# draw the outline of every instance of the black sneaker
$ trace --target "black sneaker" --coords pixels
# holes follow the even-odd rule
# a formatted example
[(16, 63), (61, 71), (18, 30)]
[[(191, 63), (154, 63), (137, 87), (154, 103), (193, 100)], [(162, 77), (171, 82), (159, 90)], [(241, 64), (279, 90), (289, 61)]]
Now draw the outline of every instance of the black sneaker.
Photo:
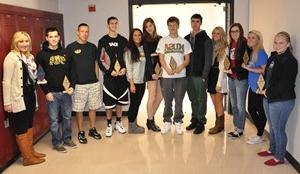
[(205, 129), (205, 127), (203, 123), (198, 123), (196, 126), (194, 132), (193, 130), (193, 134), (201, 134)]
[(189, 124), (186, 128), (186, 130), (192, 130), (196, 128), (198, 120), (194, 118), (192, 118), (191, 121), (190, 126)]
[(101, 136), (97, 131), (95, 127), (94, 127), (90, 129), (89, 130), (89, 134), (88, 135), (92, 137), (93, 137), (93, 138), (98, 140), (102, 138)]
[(85, 132), (84, 131), (80, 131), (79, 133), (78, 131), (78, 137), (79, 143), (84, 144), (88, 143), (87, 142), (87, 140), (85, 136)]
[(243, 132), (233, 131), (234, 132), (230, 132), (228, 133), (228, 137), (237, 138), (238, 138), (243, 135)]

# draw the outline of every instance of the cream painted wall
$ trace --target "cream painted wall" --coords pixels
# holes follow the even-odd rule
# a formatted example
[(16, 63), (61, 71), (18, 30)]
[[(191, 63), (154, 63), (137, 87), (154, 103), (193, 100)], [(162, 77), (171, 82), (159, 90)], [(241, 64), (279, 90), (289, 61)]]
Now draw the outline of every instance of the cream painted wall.
[(0, 3), (12, 5), (29, 8), (41, 10), (52, 12), (58, 12), (58, 0), (0, 0)]
[[(95, 0), (59, 0), (59, 9), (60, 13), (63, 13), (64, 19), (64, 23), (65, 43), (68, 44), (76, 40), (76, 36), (75, 32), (79, 23), (86, 22), (90, 27), (90, 42), (91, 42), (97, 45), (99, 38), (106, 34), (107, 34), (106, 21), (108, 17), (112, 16), (116, 16), (119, 20), (119, 33), (127, 37), (129, 32), (128, 31), (129, 27), (128, 12), (128, 0), (103, 0), (99, 1)], [(96, 12), (88, 12), (88, 4), (96, 4)]]
[(235, 0), (234, 3), (234, 22), (241, 23), (242, 27), (243, 25), (244, 32), (245, 34), (248, 33), (249, 29), (249, 0)]
[[(293, 51), (295, 56), (298, 60), (298, 67), (300, 67), (300, 60), (299, 62), (300, 54), (300, 26), (299, 19), (300, 15), (298, 11), (300, 6), (300, 0), (289, 0), (285, 1), (279, 0), (272, 0), (272, 4), (270, 4), (270, 0), (249, 0), (249, 25), (251, 29), (255, 29), (261, 31), (263, 35), (264, 39), (264, 45), (266, 50), (269, 55), (272, 50), (273, 40), (275, 34), (280, 31), (286, 31), (291, 34), (292, 40), (292, 44), (294, 51)], [(297, 97), (295, 107), (291, 115), (287, 124), (288, 140), (288, 145), (287, 149), (290, 154), (292, 154), (295, 159), (300, 163), (300, 136), (296, 133), (300, 133), (300, 120), (299, 116), (300, 112), (300, 84), (300, 75), (298, 72), (298, 77), (296, 83), (296, 93)]]

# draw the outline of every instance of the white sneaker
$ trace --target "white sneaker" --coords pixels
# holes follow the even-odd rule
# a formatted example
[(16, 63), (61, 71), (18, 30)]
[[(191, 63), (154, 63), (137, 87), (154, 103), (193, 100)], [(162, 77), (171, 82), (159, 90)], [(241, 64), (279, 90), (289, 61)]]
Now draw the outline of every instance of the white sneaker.
[(113, 132), (113, 128), (111, 124), (109, 124), (106, 129), (105, 135), (107, 136), (105, 137), (111, 137)]
[(41, 80), (37, 80), (37, 84), (47, 84), (47, 80), (45, 79)]
[(164, 134), (168, 133), (171, 129), (171, 123), (169, 122), (164, 122), (164, 125), (161, 131), (162, 134)]
[(122, 134), (126, 133), (126, 130), (123, 125), (122, 122), (118, 121), (116, 121), (115, 124), (115, 128), (118, 132)]
[(250, 138), (249, 138), (247, 142), (247, 143), (252, 145), (253, 144), (258, 144), (263, 142), (265, 140), (261, 137), (263, 136), (255, 136)]
[(175, 125), (176, 134), (180, 135), (183, 134), (183, 131), (181, 126), (183, 124), (179, 122), (176, 122)]

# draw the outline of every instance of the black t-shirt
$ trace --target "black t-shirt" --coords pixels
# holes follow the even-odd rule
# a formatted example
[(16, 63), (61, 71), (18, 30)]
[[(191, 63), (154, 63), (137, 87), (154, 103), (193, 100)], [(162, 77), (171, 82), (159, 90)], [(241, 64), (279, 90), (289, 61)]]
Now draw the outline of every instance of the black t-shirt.
[(76, 41), (67, 46), (66, 51), (67, 49), (67, 57), (69, 57), (71, 61), (72, 70), (71, 74), (72, 78), (72, 82), (76, 84), (88, 84), (97, 82), (98, 80), (96, 76), (95, 67), (95, 62), (98, 58), (99, 56), (97, 48), (95, 45), (89, 42), (85, 43), (86, 44), (81, 44)]
[(101, 53), (103, 48), (104, 48), (106, 53), (108, 56), (110, 60), (110, 65), (109, 69), (106, 69), (101, 60), (99, 58), (99, 65), (101, 70), (107, 75), (109, 74), (109, 76), (114, 69), (114, 66), (117, 59), (121, 67), (121, 69), (126, 68), (124, 58), (124, 51), (126, 47), (128, 42), (126, 38), (118, 34), (116, 38), (113, 38), (108, 35), (103, 36), (99, 41), (98, 43), (98, 47), (99, 53)]

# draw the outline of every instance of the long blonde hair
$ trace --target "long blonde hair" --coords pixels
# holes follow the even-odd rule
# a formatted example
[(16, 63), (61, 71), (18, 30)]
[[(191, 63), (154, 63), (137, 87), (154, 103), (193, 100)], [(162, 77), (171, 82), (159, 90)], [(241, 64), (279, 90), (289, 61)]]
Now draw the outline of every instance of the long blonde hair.
[(30, 52), (32, 51), (32, 44), (30, 35), (27, 32), (23, 31), (18, 31), (14, 33), (11, 44), (11, 51), (16, 52), (14, 53), (18, 53), (21, 51), (18, 48), (18, 42), (20, 42), (22, 37), (23, 36), (27, 37), (29, 41), (29, 46), (28, 50), (23, 54), (27, 57), (28, 57), (32, 56)]
[(218, 30), (220, 33), (221, 37), (220, 41), (216, 41), (218, 42), (213, 41), (215, 45), (216, 44), (220, 44), (218, 45), (220, 46), (218, 50), (216, 50), (217, 60), (219, 61), (223, 58), (225, 57), (226, 53), (226, 51), (225, 51), (228, 46), (228, 44), (226, 34), (223, 28), (219, 26), (215, 27), (212, 32), (212, 33), (216, 30)]
[(251, 57), (254, 63), (255, 61), (256, 63), (257, 57), (257, 53), (258, 55), (259, 50), (263, 49), (264, 51), (263, 42), (263, 38), (261, 32), (256, 30), (251, 30), (248, 34), (248, 35), (250, 34), (254, 34), (256, 37), (258, 42), (256, 46), (253, 48), (252, 53), (252, 57)]

